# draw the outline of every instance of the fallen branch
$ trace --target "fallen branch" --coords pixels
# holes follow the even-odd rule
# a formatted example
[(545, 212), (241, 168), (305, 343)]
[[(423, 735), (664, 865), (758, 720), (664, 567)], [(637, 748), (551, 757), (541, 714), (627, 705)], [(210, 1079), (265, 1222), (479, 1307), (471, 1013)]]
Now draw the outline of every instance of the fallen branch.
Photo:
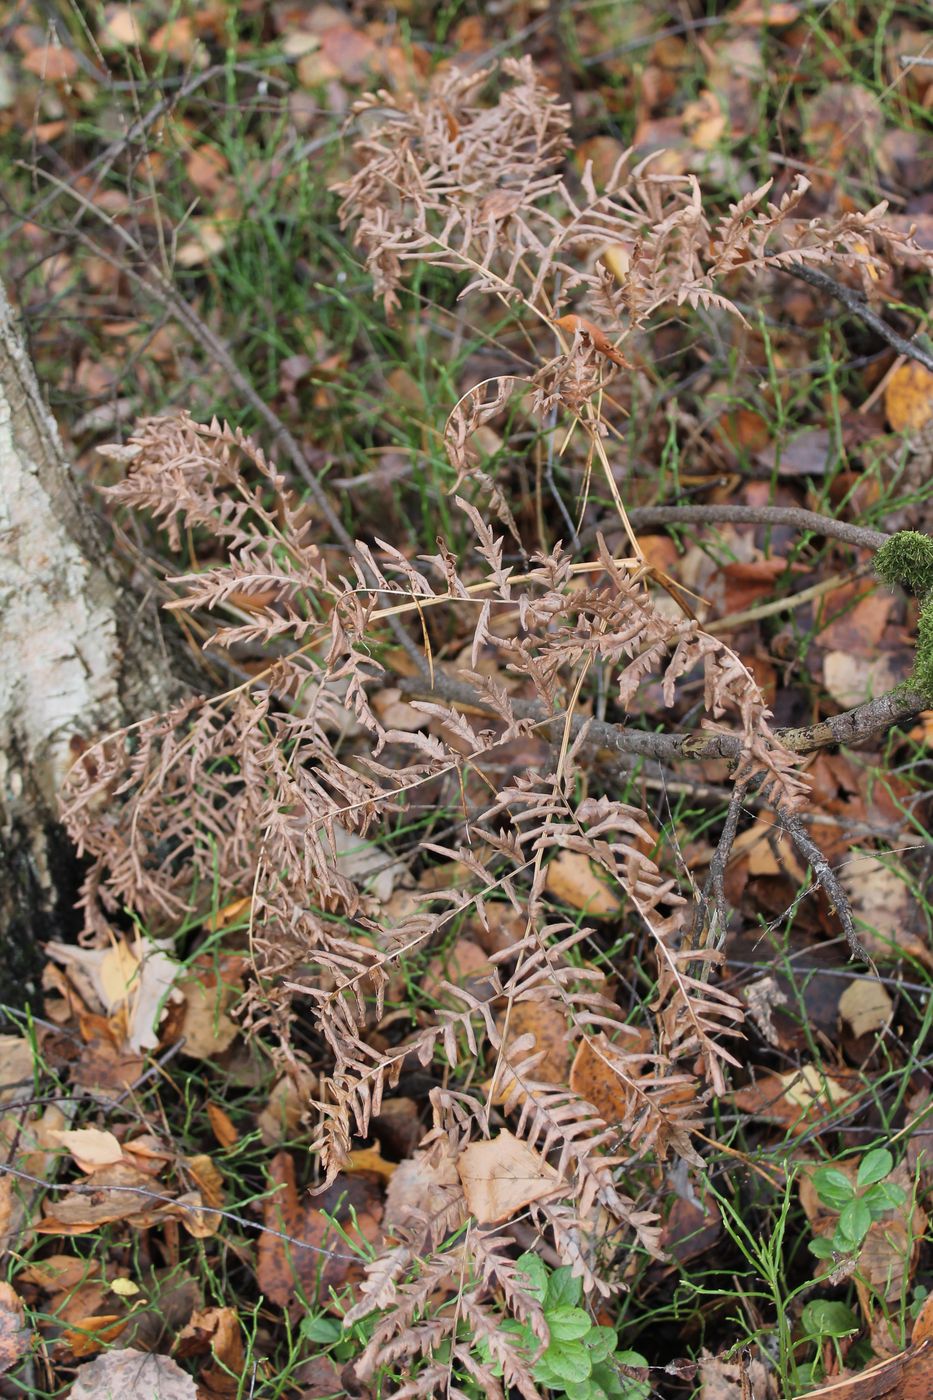
[(842, 541), (862, 548), (877, 549), (890, 538), (888, 533), (838, 520), (802, 508), (770, 506), (759, 507), (727, 504), (709, 505), (661, 506), (638, 507), (627, 512), (634, 528), (643, 529), (661, 525), (682, 524), (723, 523), (783, 525)]
[(782, 271), (830, 295), (901, 354), (916, 361), (933, 373), (933, 353), (915, 341), (906, 339), (887, 324), (882, 317), (875, 312), (858, 292), (841, 284), (821, 270), (803, 264), (783, 267)]
[[(803, 754), (838, 745), (853, 745), (911, 719), (930, 707), (930, 698), (907, 683), (861, 705), (808, 726), (775, 729), (775, 738), (792, 753)], [(588, 747), (619, 754), (634, 755), (670, 764), (680, 759), (737, 761), (744, 751), (741, 735), (700, 730), (685, 734), (657, 733), (575, 715), (570, 722), (571, 740), (588, 724)], [(441, 699), (493, 717), (483, 697), (470, 685), (436, 670), (433, 685), (423, 676), (414, 678), (399, 677), (397, 683), (407, 698)], [(539, 702), (516, 699), (511, 702), (515, 718), (532, 720), (544, 731), (565, 726), (568, 717), (563, 710), (549, 714)]]

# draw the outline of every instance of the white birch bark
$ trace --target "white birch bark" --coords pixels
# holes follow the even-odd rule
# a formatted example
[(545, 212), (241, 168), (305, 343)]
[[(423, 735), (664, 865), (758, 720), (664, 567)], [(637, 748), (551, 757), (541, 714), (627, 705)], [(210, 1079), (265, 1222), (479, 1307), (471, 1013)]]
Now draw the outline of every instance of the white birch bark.
[(83, 503), (3, 289), (0, 284), (0, 1000), (35, 961), (32, 954), (36, 939), (55, 936), (74, 896), (77, 870), (57, 821), (57, 792), (82, 740), (98, 736), (160, 706), (170, 684), (156, 629), (141, 625), (107, 563), (103, 533)]

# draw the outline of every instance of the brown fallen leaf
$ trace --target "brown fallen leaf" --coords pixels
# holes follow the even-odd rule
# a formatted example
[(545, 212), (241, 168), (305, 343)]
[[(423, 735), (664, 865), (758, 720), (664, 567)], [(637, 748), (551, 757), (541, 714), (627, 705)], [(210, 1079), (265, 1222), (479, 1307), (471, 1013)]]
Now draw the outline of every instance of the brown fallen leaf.
[(128, 1348), (110, 1351), (81, 1367), (70, 1394), (70, 1400), (128, 1400), (132, 1397), (163, 1400), (198, 1400), (196, 1382), (175, 1361), (164, 1355)]
[(31, 1344), (33, 1334), (30, 1328), (25, 1325), (25, 1308), (22, 1300), (10, 1284), (0, 1281), (0, 1373), (8, 1371), (24, 1356)]
[(159, 1038), (158, 1027), (170, 1001), (180, 1001), (180, 995), (173, 987), (179, 965), (169, 954), (166, 947), (154, 940), (138, 939), (131, 944), (123, 940), (106, 949), (89, 949), (53, 942), (47, 945), (48, 955), (62, 966), (91, 1010), (101, 1008), (109, 1017), (119, 1010), (125, 1017), (125, 1047), (136, 1054), (157, 1047)]
[(885, 856), (884, 860), (874, 856), (859, 853), (848, 861), (840, 871), (840, 880), (849, 898), (859, 935), (868, 952), (877, 960), (896, 957), (902, 954), (915, 958), (927, 968), (933, 968), (933, 951), (923, 933), (924, 924), (922, 915), (903, 868), (894, 857)]
[(933, 1342), (927, 1339), (889, 1359), (880, 1362), (860, 1372), (843, 1375), (816, 1389), (794, 1397), (794, 1400), (928, 1400), (933, 1391)]
[(181, 980), (176, 985), (176, 990), (184, 997), (185, 1003), (179, 1026), (179, 1035), (184, 1038), (183, 1054), (196, 1059), (211, 1059), (229, 1049), (242, 1028), (227, 1014), (243, 993), (240, 983), (220, 981), (214, 972), (199, 973), (195, 976)]
[(445, 1212), (455, 1213), (459, 1202), (463, 1214), (463, 1194), (456, 1164), (447, 1141), (444, 1139), (434, 1144), (431, 1150), (422, 1150), (398, 1164), (386, 1192), (384, 1224), (387, 1235), (406, 1224), (410, 1225), (413, 1216), (417, 1215), (427, 1221), (438, 1218)]
[(101, 1225), (119, 1220), (133, 1220), (137, 1225), (142, 1220), (163, 1218), (168, 1208), (164, 1203), (152, 1201), (153, 1184), (151, 1176), (128, 1164), (119, 1163), (98, 1169), (94, 1174), (93, 1190), (83, 1191), (70, 1190), (48, 1205), (48, 1213), (35, 1222), (34, 1229), (41, 1234), (77, 1235), (95, 1230)]
[(24, 70), (39, 77), (48, 83), (67, 82), (77, 76), (78, 62), (74, 52), (57, 44), (49, 44), (34, 49), (23, 58), (22, 65)]
[(700, 1400), (749, 1400), (750, 1395), (756, 1400), (777, 1400), (778, 1391), (773, 1375), (760, 1359), (729, 1361), (703, 1352), (700, 1361)]
[(530, 1033), (534, 1038), (533, 1052), (543, 1052), (543, 1057), (534, 1069), (534, 1079), (547, 1083), (564, 1084), (567, 1080), (569, 1048), (567, 1018), (565, 1012), (552, 1000), (541, 997), (514, 1003), (506, 1019), (505, 1011), (498, 1017), (500, 1033), (508, 1026), (503, 1052), (508, 1056), (509, 1047), (519, 1038)]
[(194, 1312), (173, 1346), (172, 1351), (180, 1357), (209, 1353), (212, 1358), (211, 1364), (203, 1365), (199, 1373), (199, 1400), (213, 1400), (237, 1394), (244, 1367), (244, 1351), (239, 1320), (235, 1309), (228, 1307), (212, 1307)]
[(883, 651), (873, 656), (857, 655), (847, 651), (838, 650), (826, 653), (823, 662), (823, 679), (827, 690), (837, 704), (844, 708), (852, 708), (886, 693), (907, 679), (913, 664), (913, 654), (906, 647), (891, 651)]
[(284, 1307), (296, 1304), (298, 1291), (302, 1291), (310, 1301), (363, 1275), (361, 1266), (324, 1212), (334, 1212), (348, 1234), (353, 1230), (350, 1207), (355, 1211), (357, 1228), (371, 1242), (379, 1238), (382, 1209), (380, 1192), (371, 1175), (340, 1176), (325, 1193), (312, 1197), (306, 1193), (299, 1197), (294, 1159), (290, 1153), (278, 1152), (270, 1163), (269, 1175), (278, 1188), (263, 1201), (263, 1223), (277, 1234), (265, 1233), (259, 1238), (257, 1275), (260, 1289), (268, 1301)]
[(193, 18), (184, 16), (169, 21), (153, 33), (149, 41), (149, 48), (154, 53), (164, 53), (179, 62), (187, 64), (191, 62), (195, 54), (197, 39)]
[(729, 14), (730, 23), (748, 26), (765, 26), (782, 27), (793, 24), (800, 18), (800, 6), (786, 0), (742, 0), (739, 6)]
[(733, 1096), (736, 1107), (758, 1118), (784, 1126), (796, 1134), (802, 1133), (826, 1116), (834, 1106), (842, 1103), (855, 1092), (839, 1081), (823, 1074), (811, 1063), (799, 1069), (779, 1074), (759, 1075), (756, 1081), (736, 1091)]
[(843, 1020), (848, 1023), (854, 1036), (858, 1037), (881, 1029), (890, 1022), (894, 1009), (894, 1003), (884, 984), (872, 977), (865, 976), (854, 979), (844, 990), (839, 1000), (839, 1013)]
[(557, 1171), (548, 1164), (543, 1156), (505, 1129), (493, 1139), (471, 1143), (462, 1153), (456, 1164), (469, 1211), (480, 1224), (499, 1223), (508, 1219), (533, 1202), (552, 1196), (562, 1189), (562, 1179)]
[(35, 1058), (33, 1048), (23, 1037), (11, 1035), (0, 1035), (0, 1106), (13, 1102), (19, 1099), (30, 1097), (34, 1081), (34, 1070)]
[(318, 1084), (317, 1077), (305, 1067), (297, 1066), (278, 1079), (271, 1090), (268, 1102), (257, 1116), (257, 1125), (263, 1144), (268, 1147), (277, 1146), (294, 1138), (300, 1129), (302, 1117), (308, 1111), (310, 1103), (317, 1091)]
[(138, 9), (128, 4), (112, 4), (105, 7), (103, 23), (98, 30), (97, 38), (101, 48), (106, 51), (144, 44), (144, 34)]

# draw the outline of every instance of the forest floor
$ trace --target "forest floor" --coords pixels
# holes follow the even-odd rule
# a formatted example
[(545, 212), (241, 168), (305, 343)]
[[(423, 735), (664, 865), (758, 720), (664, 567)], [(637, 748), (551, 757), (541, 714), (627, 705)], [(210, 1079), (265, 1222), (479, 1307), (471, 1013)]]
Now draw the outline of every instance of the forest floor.
[[(422, 99), (436, 74), (492, 68), (484, 101), (500, 92), (499, 63), (525, 54), (572, 113), (567, 183), (578, 192), (588, 164), (600, 189), (629, 147), (663, 176), (696, 176), (710, 221), (770, 180), (773, 202), (808, 180), (800, 218), (837, 219), (887, 200), (890, 225), (933, 249), (933, 46), (925, 4), (697, 3), (349, 3), (193, 0), (83, 6), (20, 0), (0, 27), (3, 276), (70, 457), (112, 525), (119, 564), (159, 602), (172, 598), (168, 578), (213, 562), (196, 530), (182, 530), (179, 550), (101, 495), (125, 470), (101, 445), (126, 442), (137, 419), (181, 411), (253, 434), (301, 501), (312, 478), (352, 540), (387, 541), (407, 559), (470, 553), (470, 522), (454, 505), (444, 423), (470, 387), (556, 355), (554, 327), (522, 321), (513, 302), (458, 299), (466, 279), (453, 267), (411, 263), (397, 308), (386, 310), (333, 190), (355, 172), (353, 103), (384, 87), (377, 110)], [(933, 1392), (933, 1255), (926, 1227), (933, 1184), (933, 847), (930, 836), (933, 709), (848, 746), (818, 747), (806, 758), (806, 830), (837, 878), (831, 889), (762, 799), (735, 805), (726, 762), (630, 763), (611, 793), (651, 819), (649, 854), (689, 899), (717, 869), (726, 923), (715, 983), (745, 1014), (736, 1060), (700, 1099), (689, 1153), (642, 1152), (624, 1189), (658, 1217), (658, 1250), (631, 1240), (614, 1252), (612, 1294), (582, 1302), (566, 1255), (532, 1212), (513, 1221), (511, 1240), (539, 1256), (567, 1311), (566, 1349), (538, 1379), (542, 1393), (589, 1400), (774, 1400), (832, 1389), (833, 1398)], [(252, 1026), (240, 1013), (254, 972), (251, 888), (215, 889), (169, 926), (140, 928), (137, 909), (117, 908), (110, 942), (79, 946), (72, 930), (50, 930), (41, 1005), (6, 1007), (0, 1027), (0, 1396), (321, 1400), (343, 1394), (432, 1393), (417, 1368), (447, 1357), (449, 1394), (481, 1394), (478, 1381), (425, 1339), (426, 1361), (357, 1374), (353, 1364), (372, 1335), (372, 1316), (342, 1325), (407, 1196), (430, 1190), (415, 1168), (438, 1099), (496, 1079), (495, 1055), (408, 1057), (322, 1195), (317, 1101), (334, 1064), (306, 998), (296, 997), (287, 1025)], [(817, 724), (911, 681), (919, 602), (875, 578), (870, 548), (777, 518), (637, 522), (648, 506), (787, 507), (884, 533), (933, 527), (933, 374), (860, 315), (862, 284), (836, 265), (829, 271), (851, 300), (789, 274), (729, 286), (741, 319), (710, 306), (667, 305), (613, 373), (602, 409), (613, 466), (602, 474), (585, 439), (514, 404), (480, 426), (483, 461), (531, 550), (628, 551), (620, 499), (671, 609), (686, 601), (756, 680), (780, 730)], [(627, 1025), (642, 1066), (656, 1050), (654, 954), (625, 894), (568, 849), (548, 864), (547, 896), (570, 928), (594, 930), (570, 951)], [(522, 913), (506, 900), (452, 920), (395, 964), (368, 1043), (383, 1055), (434, 1024), (453, 985), (476, 997)], [(438, 783), (390, 834), (343, 850), (337, 864), (387, 926), (452, 877), (458, 795)], [(614, 1120), (615, 1103), (551, 1002), (527, 1002), (520, 1025), (547, 1053), (537, 1072)], [(908, 256), (876, 270), (876, 314), (930, 357), (928, 266)], [(693, 676), (671, 710), (658, 680), (644, 684), (626, 722), (648, 733), (698, 725), (704, 685)], [(200, 654), (213, 620), (175, 612), (211, 688), (263, 671), (261, 648)], [(477, 671), (473, 612), (451, 608), (431, 631), (432, 665)], [(404, 657), (370, 699), (389, 730), (417, 732), (425, 717), (406, 700)], [(527, 732), (497, 748), (496, 783), (547, 762), (552, 746)], [(584, 714), (619, 718), (594, 670), (578, 697)], [(852, 959), (832, 889), (842, 888), (870, 965)], [(611, 1340), (611, 1376), (579, 1349), (588, 1329)], [(308, 512), (324, 558), (336, 542), (311, 495)], [(601, 756), (579, 779), (582, 792), (608, 791)], [(365, 739), (350, 722), (339, 750), (352, 767)], [(144, 957), (143, 933), (159, 936), (160, 958)], [(240, 620), (258, 606), (243, 585)]]

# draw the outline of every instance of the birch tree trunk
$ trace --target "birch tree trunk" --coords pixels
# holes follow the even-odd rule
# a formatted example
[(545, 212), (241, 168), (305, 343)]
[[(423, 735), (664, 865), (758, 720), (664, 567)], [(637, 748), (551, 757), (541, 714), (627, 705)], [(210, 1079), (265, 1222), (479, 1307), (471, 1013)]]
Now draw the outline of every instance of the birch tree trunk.
[(81, 871), (58, 821), (57, 800), (62, 780), (82, 743), (163, 706), (172, 687), (157, 628), (140, 623), (137, 603), (122, 588), (108, 560), (104, 532), (84, 503), (0, 283), (0, 1000), (22, 1004), (34, 991), (41, 960), (40, 941), (58, 936), (74, 924), (74, 902)]

